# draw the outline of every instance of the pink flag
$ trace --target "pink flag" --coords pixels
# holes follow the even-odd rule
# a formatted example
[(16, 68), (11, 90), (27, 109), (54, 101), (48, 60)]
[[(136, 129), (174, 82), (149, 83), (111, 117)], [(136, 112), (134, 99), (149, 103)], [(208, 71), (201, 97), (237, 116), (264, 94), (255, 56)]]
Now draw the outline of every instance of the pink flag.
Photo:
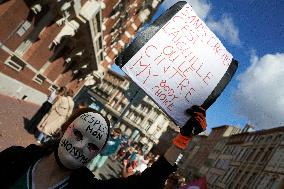
[(206, 177), (201, 177), (201, 178), (194, 180), (190, 183), (186, 185), (179, 188), (180, 189), (207, 189), (207, 184)]

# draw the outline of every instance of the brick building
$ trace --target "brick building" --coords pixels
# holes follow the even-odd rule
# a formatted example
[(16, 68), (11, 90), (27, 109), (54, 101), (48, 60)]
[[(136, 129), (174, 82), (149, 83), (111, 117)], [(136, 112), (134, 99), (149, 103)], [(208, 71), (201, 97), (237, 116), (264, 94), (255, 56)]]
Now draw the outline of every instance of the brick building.
[(282, 189), (284, 185), (284, 127), (280, 127), (267, 130), (263, 130), (252, 132), (245, 132), (225, 138), (216, 145), (214, 150), (209, 156), (216, 156), (212, 168), (209, 169), (206, 176), (208, 180), (209, 188), (214, 188), (223, 189), (221, 188), (240, 189), (246, 188), (255, 189)]
[(83, 85), (94, 85), (99, 82), (105, 70), (113, 63), (116, 56), (132, 39), (137, 31), (144, 21), (148, 18), (158, 5), (159, 1), (155, 0), (146, 2), (142, 0), (125, 1), (117, 0), (105, 0), (101, 1), (91, 0), (69, 0), (53, 1), (49, 0), (45, 1), (37, 0), (0, 0), (0, 22), (1, 26), (0, 33), (0, 93), (18, 98), (27, 100), (38, 104), (42, 102), (46, 99), (46, 94), (60, 86), (66, 86), (73, 89), (76, 93)]

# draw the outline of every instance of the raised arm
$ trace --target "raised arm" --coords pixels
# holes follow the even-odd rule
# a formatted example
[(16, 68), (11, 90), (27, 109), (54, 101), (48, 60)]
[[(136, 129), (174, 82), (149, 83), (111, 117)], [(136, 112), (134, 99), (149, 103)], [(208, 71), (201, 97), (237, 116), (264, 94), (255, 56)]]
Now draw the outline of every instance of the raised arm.
[[(187, 147), (188, 143), (192, 140), (193, 136), (201, 132), (206, 129), (206, 121), (204, 108), (196, 107), (190, 110), (192, 112), (189, 112), (192, 116), (183, 128), (181, 128), (181, 132), (173, 141), (173, 145), (168, 149), (166, 153), (157, 160), (151, 167), (147, 169), (139, 175), (133, 175), (126, 178), (115, 178), (107, 180), (99, 180), (94, 178), (93, 174), (83, 169), (75, 173), (71, 176), (74, 186), (86, 188), (100, 188), (123, 189), (127, 188), (144, 189), (159, 189), (164, 187), (164, 184), (169, 175), (176, 170), (177, 167), (175, 163), (179, 154)], [(81, 184), (84, 183), (77, 180), (85, 180), (84, 185)]]

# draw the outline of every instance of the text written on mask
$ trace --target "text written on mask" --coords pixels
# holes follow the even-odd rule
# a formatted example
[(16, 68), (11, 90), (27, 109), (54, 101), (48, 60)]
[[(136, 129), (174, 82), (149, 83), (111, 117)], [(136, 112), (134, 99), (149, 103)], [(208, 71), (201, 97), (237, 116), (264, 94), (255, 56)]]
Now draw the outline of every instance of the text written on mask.
[(83, 153), (75, 148), (67, 139), (62, 139), (60, 145), (65, 148), (66, 151), (70, 154), (76, 159), (78, 160), (83, 164), (85, 164), (89, 162), (89, 159), (86, 157), (85, 157)]
[(104, 132), (105, 134), (107, 133), (106, 128), (108, 127), (103, 127), (100, 121), (100, 120), (97, 119), (93, 116), (89, 114), (83, 114), (79, 117), (88, 123), (90, 124), (86, 127), (86, 132), (88, 132), (94, 136), (98, 139), (101, 140), (103, 136)]

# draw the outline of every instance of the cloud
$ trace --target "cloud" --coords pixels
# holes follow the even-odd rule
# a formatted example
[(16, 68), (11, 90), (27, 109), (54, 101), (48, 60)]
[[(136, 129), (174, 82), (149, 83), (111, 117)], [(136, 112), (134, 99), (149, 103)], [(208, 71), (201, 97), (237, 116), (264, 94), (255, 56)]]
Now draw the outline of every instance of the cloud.
[(233, 45), (240, 45), (239, 32), (239, 30), (235, 25), (231, 16), (225, 14), (223, 15), (222, 15), (221, 19), (217, 21), (211, 18), (209, 18), (206, 22), (208, 27), (215, 32), (225, 39), (229, 43)]
[(236, 92), (235, 90), (235, 97), (237, 108), (238, 113), (248, 118), (251, 123), (259, 129), (266, 129), (275, 127), (284, 126), (284, 76), (284, 53), (271, 54), (267, 54), (260, 58), (253, 53), (251, 57), (251, 65), (243, 74), (238, 77), (239, 82), (238, 87)]
[[(234, 23), (232, 17), (227, 14), (223, 14), (223, 16), (218, 20), (214, 18), (213, 17), (211, 13), (213, 8), (211, 4), (206, 0), (186, 0), (193, 8), (198, 16), (203, 20), (204, 20), (208, 27), (214, 32), (220, 36), (229, 43), (233, 45), (240, 45), (239, 33), (239, 29), (238, 28)], [(162, 7), (164, 11), (165, 10), (167, 9), (177, 2), (179, 1), (177, 0), (165, 0)]]
[(207, 1), (203, 0), (187, 0), (188, 3), (192, 6), (196, 13), (201, 19), (205, 20), (208, 16), (211, 10), (211, 6)]
[[(202, 19), (206, 19), (209, 14), (209, 13), (211, 9), (211, 5), (205, 0), (186, 0), (188, 4), (190, 4), (193, 8), (198, 16)], [(176, 3), (180, 1), (181, 0), (165, 0), (163, 4), (163, 9), (165, 10), (167, 9)]]

